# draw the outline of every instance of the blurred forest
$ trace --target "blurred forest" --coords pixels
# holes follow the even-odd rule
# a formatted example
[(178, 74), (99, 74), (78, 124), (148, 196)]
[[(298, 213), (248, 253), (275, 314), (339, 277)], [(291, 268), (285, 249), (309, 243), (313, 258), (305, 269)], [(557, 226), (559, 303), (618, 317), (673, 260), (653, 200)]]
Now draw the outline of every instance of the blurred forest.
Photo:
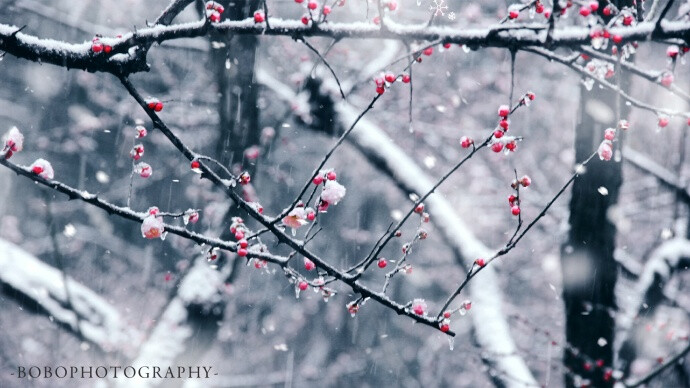
[[(410, 67), (413, 88), (397, 79), (366, 111), (376, 94), (373, 78), (386, 69), (401, 74), (413, 52), (434, 41), (243, 33), (210, 29), (202, 36), (152, 42), (145, 59), (151, 69), (127, 75), (142, 96), (154, 96), (165, 105), (159, 116), (187, 147), (217, 161), (235, 175), (247, 170), (252, 182), (233, 189), (249, 202), (260, 202), (264, 214), (273, 217), (291, 205), (337, 138), (356, 121), (356, 128), (325, 164), (348, 190), (343, 200), (318, 215), (318, 232), (307, 247), (337, 269), (348, 269), (370, 254), (377, 241), (415, 205), (415, 201), (468, 153), (458, 141), (468, 135), (478, 143), (497, 126), (496, 108), (533, 91), (535, 100), (511, 113), (509, 134), (522, 137), (515, 152), (478, 151), (425, 202), (431, 221), (422, 225), (429, 238), (416, 242), (407, 259), (412, 273), (391, 277), (387, 296), (403, 305), (423, 297), (432, 319), (481, 257), (490, 257), (515, 235), (518, 222), (506, 200), (516, 177), (528, 174), (533, 183), (520, 192), (521, 220), (528, 224), (556, 197), (555, 202), (514, 248), (478, 272), (450, 307), (471, 301), (471, 310), (460, 309), (449, 322), (454, 338), (371, 299), (351, 316), (347, 304), (363, 296), (343, 282), (328, 283), (337, 293), (324, 302), (321, 292), (299, 291), (277, 264), (263, 266), (223, 248), (208, 254), (211, 246), (171, 233), (163, 239), (142, 239), (140, 224), (50, 189), (4, 167), (0, 171), (0, 335), (1, 386), (129, 386), (132, 381), (38, 379), (24, 382), (9, 374), (19, 365), (212, 365), (218, 375), (207, 381), (137, 381), (144, 386), (377, 386), (628, 386), (662, 366), (646, 387), (690, 387), (687, 359), (690, 326), (689, 213), (688, 116), (673, 117), (662, 129), (657, 122), (665, 116), (640, 108), (557, 60), (523, 49), (435, 44), (433, 54)], [(51, 162), (56, 180), (144, 215), (152, 205), (172, 214), (198, 208), (199, 223), (182, 224), (182, 216), (165, 222), (233, 243), (232, 217), (242, 217), (254, 233), (262, 226), (211, 182), (190, 170), (190, 161), (174, 148), (116, 76), (106, 71), (84, 71), (18, 57), (0, 44), (0, 133), (16, 126), (24, 135), (24, 149), (8, 161), (27, 166), (40, 157)], [(25, 28), (20, 33), (74, 43), (147, 29), (171, 3), (167, 0), (79, 1), (0, 0), (0, 24)], [(688, 94), (674, 94), (656, 80), (657, 72), (672, 68), (675, 88), (690, 90), (689, 68), (682, 53), (670, 60), (666, 48), (689, 43), (668, 38), (640, 41), (628, 62), (655, 75), (651, 81), (618, 67), (612, 81), (640, 101), (671, 111), (690, 112)], [(429, 25), (469, 30), (495, 25), (513, 9), (508, 2), (447, 0)], [(268, 16), (299, 22), (306, 5), (292, 0), (240, 0), (223, 3), (222, 20), (251, 20), (256, 10), (268, 10)], [(401, 245), (420, 232), (416, 214), (401, 229), (403, 237), (383, 247), (378, 256), (389, 258), (388, 269), (372, 266), (359, 279), (377, 293), (400, 254)], [(328, 23), (371, 23), (386, 4), (365, 0), (334, 2)], [(426, 25), (435, 12), (433, 0), (400, 0), (395, 11), (385, 11), (392, 25)], [(622, 119), (629, 121), (631, 129), (619, 133), (610, 162), (595, 156), (567, 186), (576, 166), (597, 150), (606, 130)], [(163, 24), (193, 23), (206, 15), (201, 2), (185, 1), (185, 9)], [(146, 147), (142, 160), (154, 169), (148, 179), (132, 173), (131, 148), (140, 142)], [(296, 251), (269, 232), (262, 237), (270, 254), (288, 257)], [(689, 38), (688, 3), (672, 2), (666, 19), (686, 23), (684, 37)], [(591, 2), (576, 2), (556, 27), (586, 26), (577, 9)], [(565, 45), (547, 51), (585, 65), (578, 52), (597, 48)], [(543, 16), (524, 9), (517, 23), (548, 23)], [(317, 276), (302, 268), (302, 254), (295, 255), (295, 271), (311, 281)], [(667, 2), (646, 0), (643, 9), (661, 11)], [(137, 124), (148, 129), (146, 138), (134, 139)], [(610, 55), (612, 43), (600, 51)]]

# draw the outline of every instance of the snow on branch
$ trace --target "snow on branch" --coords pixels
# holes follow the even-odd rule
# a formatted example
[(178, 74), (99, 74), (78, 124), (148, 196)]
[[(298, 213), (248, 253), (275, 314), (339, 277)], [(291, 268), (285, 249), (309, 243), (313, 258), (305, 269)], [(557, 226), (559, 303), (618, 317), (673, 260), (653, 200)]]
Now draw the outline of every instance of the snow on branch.
[(627, 300), (629, 306), (617, 319), (618, 330), (621, 334), (617, 336), (616, 341), (621, 347), (628, 338), (631, 330), (637, 317), (644, 314), (649, 310), (654, 309), (664, 297), (664, 287), (669, 282), (675, 271), (684, 267), (690, 265), (690, 240), (682, 238), (674, 238), (663, 243), (652, 252), (643, 270), (631, 295)]
[[(481, 28), (457, 28), (422, 25), (401, 25), (388, 20), (385, 29), (371, 23), (359, 22), (335, 23), (318, 23), (307, 26), (298, 20), (288, 20), (272, 17), (270, 28), (252, 18), (238, 21), (228, 20), (217, 23), (210, 23), (206, 20), (168, 25), (162, 23), (125, 34), (119, 37), (103, 37), (100, 42), (110, 47), (107, 53), (102, 51), (93, 52), (91, 42), (75, 44), (49, 39), (43, 39), (20, 32), (21, 28), (0, 23), (0, 49), (14, 56), (34, 61), (94, 72), (101, 71), (116, 74), (127, 74), (149, 70), (145, 58), (146, 49), (153, 43), (161, 43), (168, 40), (205, 36), (212, 30), (222, 33), (297, 37), (324, 36), (339, 39), (347, 38), (392, 39), (404, 41), (439, 41), (464, 45), (474, 49), (485, 47), (501, 47), (515, 49), (533, 46), (543, 46), (547, 36), (548, 25), (539, 23), (517, 24), (510, 26), (498, 25)], [(690, 29), (687, 23), (682, 21), (663, 21), (659, 30), (653, 22), (643, 22), (633, 27), (612, 27), (609, 33), (620, 37), (621, 42), (650, 40), (687, 39)], [(591, 44), (590, 29), (583, 27), (565, 27), (553, 30), (549, 38), (549, 47), (577, 47)], [(173, 20), (168, 17), (160, 16), (163, 21)]]
[(0, 281), (4, 293), (17, 297), (20, 303), (32, 302), (42, 311), (60, 325), (67, 328), (83, 339), (96, 345), (104, 351), (131, 355), (141, 340), (141, 333), (124, 322), (118, 311), (104, 299), (82, 284), (64, 276), (62, 272), (43, 262), (14, 244), (0, 239)]

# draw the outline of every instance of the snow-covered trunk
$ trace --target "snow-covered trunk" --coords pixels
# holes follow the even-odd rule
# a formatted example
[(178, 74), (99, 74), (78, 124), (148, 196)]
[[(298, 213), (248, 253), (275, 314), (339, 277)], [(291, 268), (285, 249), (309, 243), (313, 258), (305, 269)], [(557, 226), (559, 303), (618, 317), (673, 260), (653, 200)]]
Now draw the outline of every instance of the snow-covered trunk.
[[(219, 325), (224, 315), (223, 280), (224, 272), (212, 269), (203, 257), (196, 260), (193, 266), (180, 282), (177, 295), (170, 300), (147, 339), (141, 347), (138, 355), (131, 365), (140, 366), (159, 367), (164, 371), (170, 366), (199, 366), (203, 355), (215, 341)], [(161, 384), (167, 387), (183, 385), (183, 380), (140, 379), (134, 380), (117, 380), (121, 386), (134, 387), (147, 387)]]
[(14, 244), (0, 239), (0, 285), (3, 293), (14, 298), (25, 307), (24, 311), (45, 314), (54, 322), (72, 332), (83, 340), (91, 342), (103, 351), (126, 356), (132, 355), (141, 340), (141, 333), (125, 323), (117, 310), (105, 300), (90, 289), (68, 276), (64, 277), (62, 272), (43, 262)]
[[(566, 339), (571, 346), (580, 351), (578, 355), (567, 349), (564, 356), (566, 367), (575, 374), (591, 381), (593, 386), (602, 387), (613, 386), (613, 378), (604, 379), (604, 368), (592, 367), (601, 359), (606, 366), (611, 366), (613, 361), (614, 318), (612, 313), (616, 307), (614, 292), (617, 276), (617, 265), (613, 255), (615, 248), (616, 226), (611, 222), (610, 211), (617, 201), (622, 180), (621, 162), (615, 159), (603, 161), (596, 157), (587, 166), (587, 170), (574, 181), (570, 203), (569, 232), (567, 241), (562, 248), (561, 261), (566, 321)], [(616, 126), (616, 94), (595, 86), (590, 92), (582, 85), (578, 121), (576, 125), (575, 144), (576, 161), (580, 162), (588, 158), (604, 138), (604, 129)], [(571, 373), (564, 376), (568, 387), (578, 386)]]

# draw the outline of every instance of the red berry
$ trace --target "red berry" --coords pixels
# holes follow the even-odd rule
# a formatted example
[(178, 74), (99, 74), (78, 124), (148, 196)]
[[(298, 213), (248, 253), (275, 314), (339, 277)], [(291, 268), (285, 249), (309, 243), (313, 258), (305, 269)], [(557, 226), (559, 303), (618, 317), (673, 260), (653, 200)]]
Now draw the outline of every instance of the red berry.
[(515, 141), (511, 141), (505, 145), (506, 149), (510, 150), (511, 151), (515, 151), (516, 147), (517, 149), (517, 143)]
[(332, 10), (330, 6), (326, 5), (325, 4), (322, 11), (323, 15), (328, 15), (330, 14)]
[(619, 44), (621, 43), (623, 39), (621, 35), (619, 35), (615, 34), (617, 35), (613, 35), (612, 39), (614, 43)]
[(628, 26), (629, 26), (633, 23), (634, 19), (632, 15), (627, 15), (623, 17), (623, 25)]
[(323, 177), (324, 176), (318, 175), (312, 180), (313, 184), (318, 185), (322, 184), (324, 180)]
[(503, 144), (499, 142), (497, 142), (493, 144), (492, 143), (491, 148), (492, 150), (497, 153), (501, 151), (503, 148)]
[(589, 362), (585, 362), (583, 365), (583, 369), (586, 371), (590, 371), (592, 368), (592, 364)]
[(529, 187), (531, 184), (531, 178), (528, 176), (526, 175), (521, 178), (520, 183), (523, 187)]
[(308, 286), (308, 283), (305, 281), (300, 281), (298, 284), (298, 288), (302, 291), (303, 291), (307, 290)]
[(380, 258), (377, 263), (378, 267), (383, 269), (384, 268), (387, 266), (387, 262), (386, 259), (382, 258)]
[(305, 258), (304, 261), (304, 266), (307, 271), (311, 271), (315, 269), (316, 267), (314, 263), (309, 259)]
[(538, 2), (535, 5), (535, 12), (539, 14), (540, 14), (544, 12), (544, 7), (542, 3)]
[(318, 8), (318, 3), (315, 1), (309, 1), (307, 7), (311, 10), (316, 10), (314, 9)]
[(498, 115), (503, 118), (505, 118), (509, 115), (510, 111), (510, 107), (509, 109), (508, 105), (501, 105), (498, 110)]
[(414, 212), (416, 213), (421, 214), (425, 211), (424, 210), (425, 207), (423, 203), (420, 203), (415, 207)]
[(265, 19), (264, 14), (262, 11), (256, 11), (254, 14), (254, 19), (255, 23), (260, 23), (264, 22)]
[(237, 230), (234, 236), (236, 240), (241, 240), (245, 237), (244, 233), (240, 230)]
[(97, 41), (92, 44), (92, 51), (95, 53), (100, 53), (102, 50), (103, 52), (103, 44)]
[(403, 74), (402, 77), (402, 82), (407, 84), (408, 83), (410, 82), (411, 78), (409, 74)]
[(509, 13), (509, 17), (510, 19), (514, 19), (518, 18), (519, 14), (519, 11), (515, 10), (511, 10)]
[(596, 362), (597, 367), (601, 368), (602, 367), (603, 367), (605, 363), (604, 364), (604, 360), (600, 359), (599, 358)]
[(333, 171), (329, 171), (327, 174), (327, 179), (332, 181), (336, 180), (337, 176), (335, 172)]
[(474, 143), (472, 139), (466, 136), (462, 136), (464, 137), (461, 137), (460, 142), (462, 148), (468, 148)]
[(501, 119), (499, 123), (499, 125), (502, 129), (507, 131), (509, 128), (509, 124), (508, 120), (504, 119)]
[(589, 6), (591, 10), (591, 11), (596, 12), (598, 10), (599, 6), (599, 5), (598, 1), (591, 1), (589, 2)]
[(307, 220), (312, 221), (314, 221), (316, 217), (316, 213), (313, 210), (309, 209), (306, 216)]
[(431, 56), (433, 52), (433, 47), (428, 47), (423, 50), (423, 54), (427, 56)]
[(396, 80), (396, 76), (392, 73), (391, 72), (387, 72), (384, 77), (387, 82), (392, 83)]
[(669, 118), (667, 117), (660, 117), (658, 121), (658, 126), (663, 128), (667, 126), (669, 122)]
[(579, 12), (581, 16), (586, 17), (590, 15), (591, 13), (591, 9), (588, 7), (583, 6), (583, 7), (580, 8)]
[(110, 53), (112, 50), (112, 46), (108, 45), (105, 45), (103, 49), (105, 53)]
[(550, 10), (545, 10), (544, 13), (543, 12), (545, 18), (548, 19), (550, 18), (551, 12)]
[(383, 87), (378, 87), (377, 86), (376, 91), (379, 95), (381, 95), (385, 92), (385, 88)]
[(451, 45), (451, 43), (444, 43), (443, 46), (446, 49), (450, 49)]
[(33, 173), (39, 175), (37, 174), (41, 174), (44, 170), (43, 167), (37, 165), (33, 167), (32, 170)]
[(200, 162), (196, 160), (193, 160), (190, 165), (191, 169), (196, 170), (200, 168)]
[(440, 330), (445, 333), (446, 332), (448, 332), (450, 328), (448, 324), (446, 323), (442, 323), (440, 326)]
[(449, 318), (451, 317), (451, 312), (449, 311), (445, 311), (443, 314), (444, 318), (448, 319)]
[(515, 205), (511, 207), (511, 211), (512, 215), (516, 216), (520, 214), (521, 211), (519, 206)]
[(389, 1), (387, 5), (390, 11), (395, 11), (397, 9), (397, 5), (398, 5), (396, 1)]
[(154, 107), (154, 111), (159, 112), (163, 109), (163, 103), (161, 102), (157, 102)]
[(241, 248), (239, 250), (238, 248), (237, 254), (241, 257), (246, 257), (248, 253), (247, 249)]
[(307, 17), (306, 15), (301, 18), (301, 21), (304, 25), (308, 25), (310, 20), (308, 16)]
[(606, 6), (602, 11), (603, 15), (609, 17), (607, 16), (611, 16), (612, 12), (612, 8), (610, 6)]
[(500, 139), (504, 134), (503, 130), (499, 129), (498, 129), (494, 131), (493, 135), (496, 139)]
[(300, 3), (300, 4), (304, 2), (304, 0), (295, 0), (296, 3)]
[(247, 240), (243, 238), (238, 241), (240, 248), (247, 248), (248, 244), (248, 242)]
[(480, 267), (484, 267), (486, 264), (485, 260), (483, 258), (479, 258), (475, 260), (475, 263)]
[(210, 16), (209, 15), (209, 20), (214, 23), (220, 22), (221, 16), (219, 12), (212, 12)]

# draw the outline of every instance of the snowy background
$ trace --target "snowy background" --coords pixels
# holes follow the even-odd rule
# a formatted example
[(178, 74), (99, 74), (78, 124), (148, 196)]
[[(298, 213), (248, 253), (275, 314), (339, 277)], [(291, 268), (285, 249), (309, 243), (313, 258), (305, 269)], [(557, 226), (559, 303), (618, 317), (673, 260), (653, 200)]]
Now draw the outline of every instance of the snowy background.
[[(522, 358), (539, 385), (563, 386), (564, 313), (560, 253), (568, 231), (570, 189), (512, 251), (474, 279), (460, 299), (487, 303), (482, 320), (471, 315), (454, 316), (451, 325), (457, 336), (450, 347), (447, 336), (370, 301), (352, 318), (344, 306), (356, 297), (346, 285), (333, 285), (339, 293), (326, 302), (310, 289), (295, 297), (295, 288), (275, 265), (258, 270), (228, 251), (209, 263), (205, 248), (177, 236), (154, 240), (142, 239), (139, 225), (45, 188), (4, 168), (0, 169), (0, 309), (0, 386), (56, 386), (51, 380), (18, 383), (8, 372), (18, 365), (89, 365), (190, 363), (213, 366), (218, 373), (209, 386), (492, 386), (494, 375), (504, 373), (482, 359)], [(376, 90), (371, 75), (407, 52), (404, 43), (394, 40), (342, 39), (326, 55), (349, 98), (343, 104), (332, 74), (306, 45), (285, 36), (233, 37), (211, 36), (154, 44), (147, 58), (152, 71), (130, 76), (141, 92), (164, 101), (163, 119), (192, 149), (251, 170), (253, 195), (271, 216), (289, 205), (340, 132), (368, 105)], [(409, 191), (423, 192), (465, 154), (458, 141), (462, 135), (483, 138), (496, 124), (496, 107), (507, 102), (511, 86), (510, 51), (496, 48), (467, 51), (455, 45), (446, 51), (440, 46), (413, 69), (414, 97), (409, 123), (409, 89), (401, 84), (388, 89), (326, 166), (335, 169), (348, 194), (321, 219), (322, 232), (308, 245), (335, 266), (346, 269), (365, 256), (387, 227), (410, 209)], [(51, 161), (56, 179), (122, 206), (128, 202), (132, 164), (129, 154), (137, 119), (148, 129), (144, 160), (154, 168), (151, 178), (134, 177), (130, 207), (139, 213), (154, 205), (171, 212), (200, 209), (200, 221), (189, 229), (228, 239), (229, 216), (243, 216), (220, 191), (194, 173), (112, 74), (81, 72), (4, 55), (0, 64), (0, 133), (16, 125), (25, 135), (24, 150), (11, 160), (26, 166), (39, 157)], [(503, 245), (517, 225), (506, 204), (515, 169), (534, 181), (521, 197), (523, 218), (533, 219), (569, 178), (575, 162), (574, 142), (581, 78), (565, 66), (519, 51), (515, 63), (515, 97), (532, 90), (537, 100), (511, 117), (511, 132), (524, 137), (516, 153), (480, 152), (441, 187), (430, 208), (429, 238), (416, 246), (410, 258), (413, 274), (394, 278), (387, 293), (401, 303), (422, 297), (435, 313), (463, 278), (473, 258)], [(623, 159), (623, 183), (618, 201), (608, 216), (618, 229), (615, 258), (621, 262), (617, 287), (619, 325), (631, 325), (636, 358), (627, 376), (642, 376), (687, 343), (689, 300), (687, 264), (680, 264), (648, 315), (635, 319), (645, 281), (654, 282), (653, 268), (662, 273), (690, 252), (685, 236), (689, 203), (654, 176)], [(22, 33), (74, 42), (90, 41), (95, 34), (110, 36), (144, 27), (169, 4), (164, 0), (134, 1), (0, 0), (0, 23), (26, 27)], [(682, 156), (687, 151), (686, 124), (677, 119), (660, 131), (654, 114), (632, 108), (626, 144), (645, 166), (664, 168), (683, 187), (690, 171)], [(435, 18), (435, 25), (480, 26), (494, 23), (506, 14), (505, 2), (450, 0)], [(687, 102), (636, 77), (629, 93), (663, 108), (688, 111)], [(390, 18), (399, 23), (424, 23), (430, 19), (432, 2), (403, 0)], [(333, 21), (367, 21), (375, 15), (376, 2), (351, 0), (333, 10)], [(648, 70), (667, 67), (666, 45), (647, 42), (638, 49), (638, 63)], [(516, 345), (512, 355), (490, 347), (490, 326), (500, 317)], [(299, 20), (303, 9), (292, 0), (268, 0), (271, 15)], [(679, 363), (656, 382), (657, 386), (682, 386), (688, 383), (688, 366)], [(591, 116), (613, 116), (611, 102), (601, 101), (585, 106)], [(688, 64), (677, 62), (675, 85), (688, 89)], [(316, 36), (307, 41), (323, 54), (334, 40)], [(229, 136), (223, 129), (239, 118), (245, 136)], [(381, 287), (384, 273), (375, 268), (362, 281)], [(196, 21), (199, 13), (189, 6), (175, 22)], [(385, 258), (399, 256), (400, 244), (395, 241), (381, 253)], [(289, 255), (287, 247), (268, 245), (273, 253)], [(416, 233), (417, 220), (411, 220), (402, 233)], [(324, 101), (309, 100), (318, 93)]]

